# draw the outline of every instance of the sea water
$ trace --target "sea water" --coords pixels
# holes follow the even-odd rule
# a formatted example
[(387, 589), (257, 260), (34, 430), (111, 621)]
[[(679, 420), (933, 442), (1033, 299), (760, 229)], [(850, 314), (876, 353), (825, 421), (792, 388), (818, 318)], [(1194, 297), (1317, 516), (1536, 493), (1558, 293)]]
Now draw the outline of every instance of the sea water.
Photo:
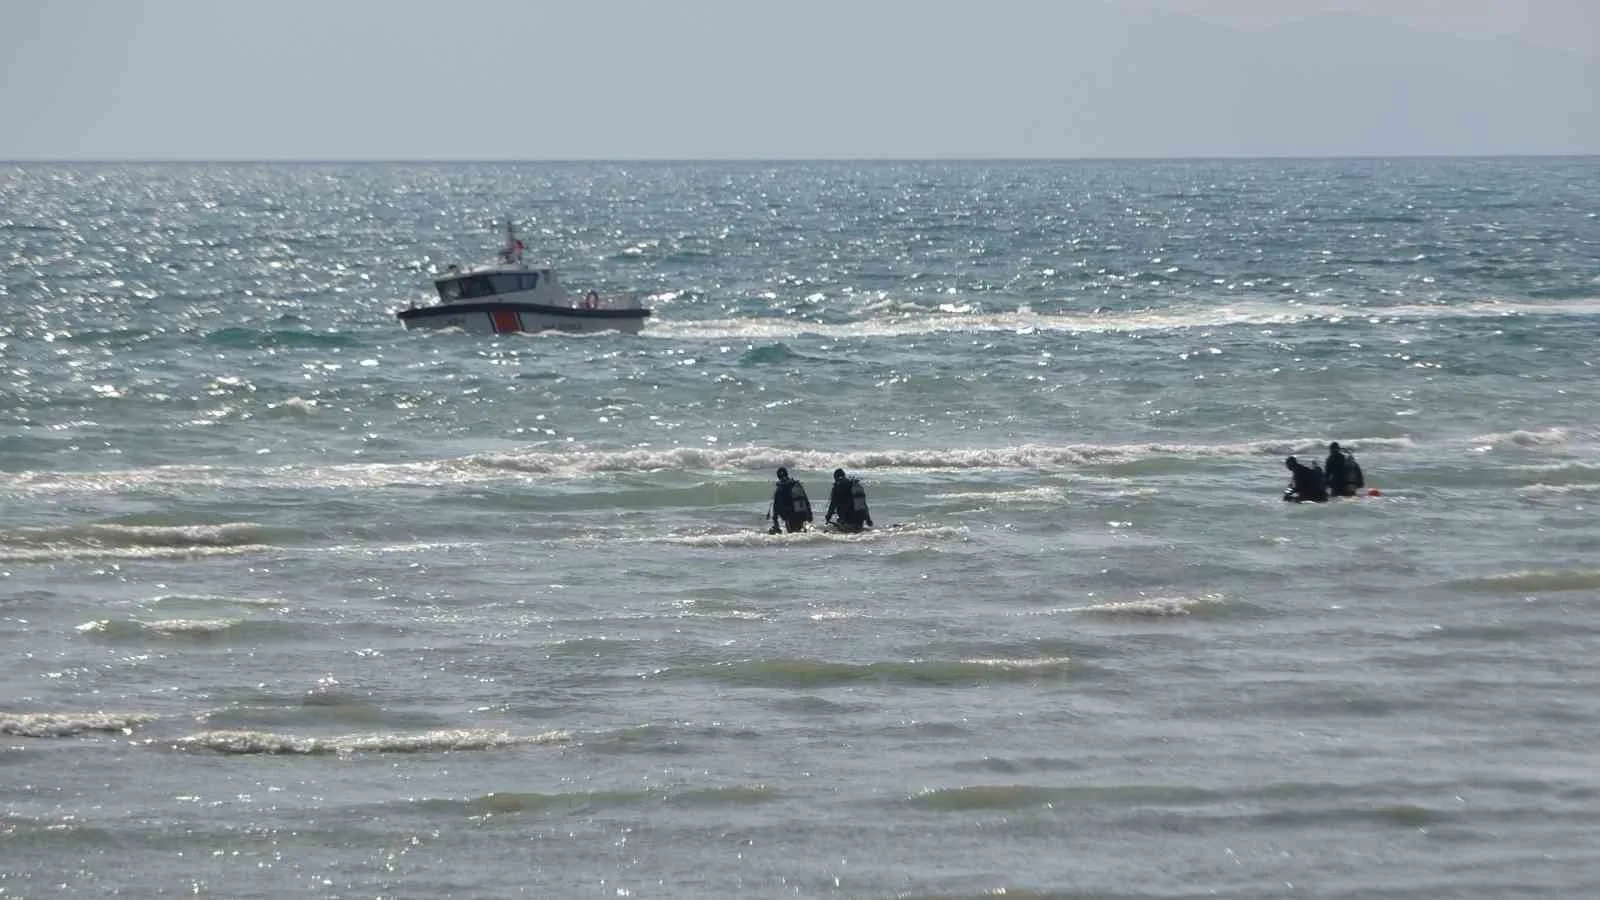
[[(1600, 438), (1594, 394), (1600, 315), (1600, 159), (1310, 161), (159, 165), (10, 165), (0, 180), (0, 895), (283, 897), (1578, 897), (1600, 893), (1600, 662)], [(655, 312), (640, 336), (484, 336), (402, 330), (394, 312), (432, 301), (430, 275), (492, 255), (506, 217), (573, 290), (640, 291)], [(878, 528), (860, 535), (766, 533), (776, 467), (806, 483), (820, 524), (834, 467), (863, 479)], [(1353, 450), (1377, 496), (1318, 505), (1283, 503), (1286, 455), (1321, 461), (1331, 440)]]

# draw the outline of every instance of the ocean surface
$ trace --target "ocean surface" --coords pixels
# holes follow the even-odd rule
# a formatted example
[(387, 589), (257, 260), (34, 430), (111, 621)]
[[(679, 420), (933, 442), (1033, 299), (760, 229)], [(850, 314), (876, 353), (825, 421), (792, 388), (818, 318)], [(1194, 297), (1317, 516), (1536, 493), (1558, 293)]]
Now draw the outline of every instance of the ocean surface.
[[(1389, 161), (4, 165), (0, 179), (0, 896), (627, 897), (1574, 898), (1600, 894), (1600, 434), (1595, 393), (1600, 327), (1600, 158)], [(479, 337), (401, 329), (395, 311), (432, 300), (430, 273), (492, 255), (506, 216), (574, 290), (641, 291), (656, 312), (641, 335)], [(765, 533), (766, 508), (780, 464), (807, 484), (820, 521), (834, 467), (862, 476), (878, 528), (861, 535)], [(1320, 460), (1330, 439), (1353, 449), (1378, 496), (1315, 505), (1282, 503), (1286, 454)]]

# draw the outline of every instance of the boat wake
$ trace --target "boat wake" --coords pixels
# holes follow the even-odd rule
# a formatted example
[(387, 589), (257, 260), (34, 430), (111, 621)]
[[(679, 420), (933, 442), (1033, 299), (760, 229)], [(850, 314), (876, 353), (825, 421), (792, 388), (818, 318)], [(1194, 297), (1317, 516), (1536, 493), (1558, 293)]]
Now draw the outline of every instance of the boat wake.
[(990, 312), (972, 306), (898, 304), (896, 313), (843, 322), (809, 322), (786, 318), (740, 318), (661, 322), (651, 328), (650, 337), (659, 339), (740, 340), (784, 339), (803, 333), (836, 339), (893, 338), (954, 333), (1037, 333), (1098, 334), (1171, 331), (1239, 326), (1299, 326), (1322, 323), (1335, 326), (1354, 319), (1371, 324), (1436, 320), (1498, 318), (1524, 316), (1577, 317), (1600, 316), (1600, 298), (1559, 302), (1506, 302), (1494, 299), (1448, 305), (1413, 304), (1384, 307), (1356, 307), (1309, 303), (1249, 302), (1144, 310), (1109, 310), (1038, 312), (1025, 305), (1012, 310)]

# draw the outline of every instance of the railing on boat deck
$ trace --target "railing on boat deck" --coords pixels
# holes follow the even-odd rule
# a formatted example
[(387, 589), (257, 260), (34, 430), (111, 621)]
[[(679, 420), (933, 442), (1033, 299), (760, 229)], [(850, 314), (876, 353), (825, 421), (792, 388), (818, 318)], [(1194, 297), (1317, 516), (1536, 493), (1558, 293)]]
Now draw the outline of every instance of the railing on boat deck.
[(644, 308), (641, 294), (637, 292), (626, 292), (601, 295), (585, 294), (574, 297), (572, 302), (573, 306), (579, 308), (618, 309), (635, 310)]

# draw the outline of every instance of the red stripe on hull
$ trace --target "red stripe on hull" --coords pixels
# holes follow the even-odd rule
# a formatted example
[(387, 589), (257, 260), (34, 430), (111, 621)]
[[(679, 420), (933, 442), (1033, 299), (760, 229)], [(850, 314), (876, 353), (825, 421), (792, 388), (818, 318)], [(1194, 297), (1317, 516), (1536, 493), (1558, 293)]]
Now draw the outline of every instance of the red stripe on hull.
[(491, 315), (494, 332), (498, 334), (516, 332), (521, 330), (519, 318), (516, 312), (512, 310), (494, 310)]

